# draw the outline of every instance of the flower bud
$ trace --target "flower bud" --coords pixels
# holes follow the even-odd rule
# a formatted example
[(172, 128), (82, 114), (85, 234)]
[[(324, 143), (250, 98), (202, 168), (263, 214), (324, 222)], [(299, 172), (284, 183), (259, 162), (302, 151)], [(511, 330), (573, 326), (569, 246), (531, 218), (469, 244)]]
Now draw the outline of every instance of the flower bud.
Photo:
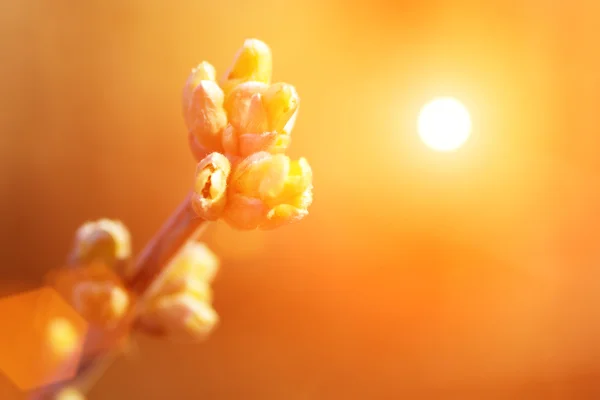
[(197, 81), (205, 80), (216, 81), (216, 71), (214, 67), (209, 63), (203, 60), (197, 67), (192, 70), (193, 75)]
[(233, 64), (226, 74), (221, 84), (226, 94), (239, 84), (248, 81), (256, 81), (266, 83), (270, 82), (272, 70), (272, 57), (270, 48), (262, 41), (255, 39), (247, 39), (236, 55)]
[(223, 148), (227, 154), (239, 157), (246, 157), (257, 152), (266, 151), (272, 154), (283, 153), (289, 146), (292, 139), (289, 135), (298, 106), (298, 97), (293, 87), (286, 84), (275, 84), (270, 87), (258, 82), (246, 82), (237, 86), (228, 96), (224, 106), (227, 111), (230, 123), (225, 129), (222, 136)]
[(101, 219), (94, 222), (87, 222), (78, 229), (76, 233), (71, 259), (74, 264), (86, 264), (95, 261), (100, 261), (111, 267), (115, 267), (118, 263), (127, 261), (131, 255), (131, 247), (130, 234), (126, 227), (120, 221), (105, 219)]
[(214, 328), (218, 321), (218, 316), (212, 307), (205, 301), (189, 293), (179, 293), (174, 295), (164, 296), (160, 296), (156, 299), (148, 304), (138, 318), (139, 329), (160, 336), (165, 336), (171, 339), (194, 341), (202, 339)]
[[(267, 90), (269, 86), (264, 83), (253, 81), (249, 81), (239, 85), (229, 93), (224, 102), (224, 107), (227, 113), (230, 124), (239, 132), (247, 132), (258, 133), (266, 131), (268, 127), (268, 121), (266, 111), (262, 103), (261, 94)], [(255, 130), (247, 130), (247, 128), (252, 128)]]
[(246, 230), (258, 228), (271, 229), (301, 220), (308, 214), (308, 208), (312, 202), (312, 171), (307, 161), (303, 158), (296, 161), (290, 161), (289, 157), (282, 154), (272, 154), (265, 152), (259, 152), (248, 157), (236, 165), (231, 176), (228, 197), (228, 203), (224, 213), (225, 220), (233, 227)]
[(197, 297), (205, 301), (211, 301), (212, 295), (209, 285), (214, 278), (219, 266), (219, 261), (215, 254), (205, 245), (201, 243), (190, 242), (179, 252), (169, 264), (162, 276), (158, 278), (149, 290), (149, 298), (155, 298), (162, 296), (185, 292), (193, 294)]
[(130, 300), (128, 292), (122, 286), (110, 281), (85, 281), (76, 285), (73, 290), (73, 307), (89, 322), (100, 327), (113, 327), (125, 317), (130, 305)]
[(48, 283), (90, 324), (85, 343), (84, 354), (91, 356), (115, 347), (127, 339), (133, 314), (129, 312), (134, 301), (133, 295), (125, 289), (122, 278), (115, 273), (113, 269), (100, 262), (95, 262), (75, 268), (59, 268), (51, 271), (46, 278)]
[(197, 142), (199, 146), (206, 148), (208, 152), (221, 150), (221, 134), (223, 129), (227, 123), (227, 116), (223, 107), (224, 95), (222, 90), (217, 83), (212, 80), (205, 80), (200, 78), (209, 76), (209, 71), (205, 68), (194, 70), (186, 83), (183, 94), (183, 112), (184, 118), (188, 131), (194, 138)]
[(294, 87), (286, 83), (275, 83), (268, 88), (262, 95), (264, 104), (269, 118), (269, 130), (283, 133), (290, 134), (293, 127), (299, 104), (299, 97)]
[(192, 198), (192, 206), (197, 215), (207, 220), (216, 220), (222, 212), (226, 204), (226, 195), (227, 181), (230, 171), (230, 162), (225, 156), (219, 153), (211, 153), (198, 164), (196, 171), (194, 190)]
[(203, 61), (196, 67), (192, 70), (184, 87), (182, 97), (183, 103), (184, 117), (188, 118), (188, 114), (185, 111), (188, 107), (192, 99), (193, 92), (196, 87), (203, 81), (216, 81), (216, 70), (209, 62)]

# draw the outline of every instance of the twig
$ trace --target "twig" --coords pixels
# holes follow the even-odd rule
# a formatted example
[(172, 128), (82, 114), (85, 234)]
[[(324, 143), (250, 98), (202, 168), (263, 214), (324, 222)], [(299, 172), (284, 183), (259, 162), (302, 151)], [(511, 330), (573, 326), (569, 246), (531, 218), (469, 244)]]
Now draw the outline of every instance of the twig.
[[(198, 238), (206, 225), (206, 221), (198, 217), (192, 208), (190, 200), (191, 194), (190, 192), (183, 201), (155, 235), (146, 245), (135, 261), (132, 275), (127, 281), (125, 286), (141, 299), (152, 284), (165, 270), (171, 260), (185, 244)], [(71, 386), (86, 392), (99, 378), (120, 352), (120, 348), (106, 353), (94, 354), (85, 359), (81, 360), (76, 376), (67, 382), (61, 382), (38, 391), (31, 396), (29, 400), (40, 400), (51, 399), (65, 387)], [(131, 323), (132, 318), (128, 318), (123, 323)], [(131, 312), (136, 313), (136, 308)]]
[(138, 295), (142, 295), (150, 286), (158, 276), (162, 273), (169, 262), (186, 243), (197, 238), (206, 224), (204, 220), (198, 217), (192, 208), (191, 203), (191, 192), (165, 223), (157, 233), (148, 243), (139, 255), (134, 264), (134, 275), (126, 282), (129, 289)]

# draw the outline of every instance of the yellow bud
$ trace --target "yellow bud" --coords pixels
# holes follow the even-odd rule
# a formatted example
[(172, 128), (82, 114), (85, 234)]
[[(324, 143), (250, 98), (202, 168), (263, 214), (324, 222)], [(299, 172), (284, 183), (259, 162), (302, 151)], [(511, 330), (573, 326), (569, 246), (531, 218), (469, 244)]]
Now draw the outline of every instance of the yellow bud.
[(199, 144), (211, 151), (221, 151), (221, 133), (227, 123), (227, 116), (223, 107), (224, 97), (223, 91), (216, 82), (209, 80), (201, 80), (197, 82), (191, 77), (186, 84), (184, 91), (184, 99), (183, 110), (184, 118), (189, 133), (193, 135)]
[(219, 261), (215, 254), (205, 245), (201, 243), (191, 242), (186, 245), (174, 258), (166, 268), (165, 272), (160, 276), (150, 288), (148, 292), (148, 297), (151, 298), (185, 292), (193, 294), (198, 298), (208, 302), (211, 301), (212, 295), (209, 284), (214, 278), (219, 266)]
[(80, 264), (85, 264), (94, 261), (103, 261), (107, 266), (115, 267), (118, 262), (125, 261), (129, 259), (131, 255), (131, 243), (129, 231), (120, 221), (105, 219), (101, 219), (94, 222), (88, 222), (84, 224), (77, 230), (71, 258), (73, 263)]
[(214, 67), (209, 63), (203, 60), (197, 67), (192, 70), (192, 74), (197, 81), (205, 80), (216, 81), (216, 71)]
[[(282, 191), (278, 193), (278, 200), (288, 202), (291, 204), (296, 206), (295, 200), (305, 193), (311, 194), (310, 198), (312, 199), (312, 170), (309, 164), (305, 158), (301, 158), (298, 160), (290, 162), (290, 167)], [(305, 208), (309, 206), (304, 199), (304, 201), (298, 204)]]
[(270, 82), (272, 70), (272, 57), (270, 48), (262, 41), (255, 39), (247, 39), (236, 55), (232, 66), (223, 79), (223, 87), (227, 86), (227, 82), (233, 81), (237, 83), (248, 81), (256, 81), (266, 83)]
[(259, 94), (254, 94), (251, 98), (246, 114), (242, 116), (240, 128), (241, 132), (256, 133), (261, 133), (268, 130), (268, 119), (267, 114), (262, 102), (261, 95)]
[(185, 120), (188, 125), (190, 115), (188, 111), (193, 95), (194, 91), (202, 81), (208, 80), (209, 81), (215, 81), (216, 72), (213, 66), (204, 60), (197, 67), (193, 68), (184, 86), (182, 96), (182, 107)]
[(194, 190), (192, 198), (192, 207), (199, 216), (207, 220), (216, 220), (222, 212), (226, 203), (226, 195), (227, 181), (230, 171), (230, 162), (225, 156), (219, 153), (211, 153), (198, 164), (196, 171)]
[(140, 329), (147, 332), (165, 336), (174, 340), (181, 340), (194, 341), (202, 339), (214, 328), (218, 321), (218, 316), (212, 307), (206, 302), (196, 297), (195, 295), (186, 293), (179, 293), (174, 295), (158, 297), (155, 301), (149, 303), (147, 307), (143, 309), (139, 317), (138, 321)]
[(294, 87), (286, 83), (275, 83), (268, 88), (263, 94), (263, 100), (269, 119), (269, 130), (290, 134), (299, 106), (299, 97)]
[(237, 163), (232, 173), (230, 181), (230, 192), (227, 206), (224, 213), (224, 219), (232, 226), (239, 229), (253, 229), (258, 228), (269, 229), (301, 220), (308, 214), (308, 208), (312, 202), (312, 172), (307, 161), (302, 158), (296, 161), (292, 161), (286, 156), (282, 154), (272, 154), (265, 152), (258, 152)]
[(251, 155), (237, 165), (232, 176), (231, 183), (236, 191), (242, 193), (247, 196), (260, 198), (276, 196), (283, 188), (290, 169), (290, 161), (288, 157), (282, 154), (272, 155), (266, 152), (260, 152)]
[(270, 87), (260, 82), (250, 81), (238, 85), (226, 98), (224, 106), (228, 114), (229, 122), (222, 135), (222, 142), (223, 148), (227, 154), (239, 157), (247, 157), (254, 153), (264, 151), (274, 154), (283, 153), (289, 146), (292, 139), (289, 135), (298, 109), (298, 97), (293, 86), (286, 84), (275, 84)]
[(111, 327), (115, 325), (124, 318), (129, 308), (130, 302), (130, 298), (127, 291), (113, 282), (107, 281), (86, 281), (78, 284), (74, 287), (73, 294), (73, 306), (87, 321), (101, 327)]
[(236, 86), (227, 96), (224, 102), (224, 107), (227, 113), (229, 123), (237, 130), (241, 132), (248, 132), (245, 130), (248, 125), (267, 128), (267, 115), (263, 107), (260, 95), (269, 87), (266, 84), (254, 81), (249, 81)]
[(192, 70), (184, 87), (182, 97), (184, 114), (184, 118), (188, 116), (186, 112), (192, 99), (193, 92), (200, 82), (205, 80), (212, 81), (216, 81), (216, 73), (215, 69), (212, 65), (205, 61), (204, 61)]
[(175, 272), (186, 275), (190, 274), (196, 279), (208, 282), (212, 282), (218, 270), (220, 262), (217, 256), (203, 243), (191, 242), (186, 245), (179, 254), (172, 262), (173, 272)]

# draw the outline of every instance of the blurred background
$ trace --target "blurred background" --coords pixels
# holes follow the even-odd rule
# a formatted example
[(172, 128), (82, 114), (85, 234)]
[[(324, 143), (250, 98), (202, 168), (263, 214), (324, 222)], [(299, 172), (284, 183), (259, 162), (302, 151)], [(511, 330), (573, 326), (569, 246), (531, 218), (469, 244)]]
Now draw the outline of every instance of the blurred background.
[[(303, 101), (290, 154), (307, 157), (314, 169), (315, 202), (306, 221), (274, 232), (238, 233), (221, 224), (212, 225), (204, 238), (224, 261), (215, 286), (215, 307), (223, 321), (209, 339), (200, 345), (176, 344), (140, 337), (135, 351), (117, 361), (92, 390), (89, 399), (478, 399), (600, 399), (600, 211), (598, 109), (600, 105), (600, 45), (596, 38), (600, 15), (600, 2), (587, 0), (573, 2), (442, 0), (298, 1), (119, 1), (0, 1), (0, 226), (2, 294), (39, 286), (45, 273), (63, 262), (76, 228), (84, 221), (101, 217), (120, 218), (132, 230), (135, 249), (140, 249), (185, 196), (195, 172), (181, 115), (181, 90), (191, 68), (206, 58), (223, 74), (246, 37), (267, 41), (274, 54), (274, 78), (295, 84)], [(420, 143), (415, 126), (420, 107), (439, 95), (458, 97), (472, 113), (473, 135), (464, 147), (453, 153), (437, 153)], [(7, 383), (3, 400), (17, 396)]]

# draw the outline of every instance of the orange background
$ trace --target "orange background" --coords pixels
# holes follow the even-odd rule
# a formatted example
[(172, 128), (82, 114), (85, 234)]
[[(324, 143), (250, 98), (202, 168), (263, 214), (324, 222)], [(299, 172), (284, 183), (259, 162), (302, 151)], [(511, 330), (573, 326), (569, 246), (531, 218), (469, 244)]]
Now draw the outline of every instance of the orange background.
[[(17, 0), (0, 2), (0, 233), (3, 292), (10, 293), (39, 284), (44, 273), (62, 262), (80, 222), (101, 217), (121, 218), (134, 234), (134, 247), (139, 250), (187, 193), (194, 171), (180, 109), (180, 91), (192, 66), (207, 58), (222, 74), (247, 36), (265, 40), (274, 52), (274, 79), (296, 84), (302, 103), (290, 154), (306, 156), (314, 169), (315, 201), (307, 221), (273, 232), (237, 233), (222, 225), (212, 226), (205, 239), (224, 261), (216, 286), (216, 308), (223, 321), (208, 341), (198, 345), (180, 345), (139, 337), (137, 351), (117, 361), (91, 392), (90, 399), (479, 399), (597, 399), (600, 395), (600, 189), (597, 123), (600, 94), (600, 2), (589, 0), (574, 2), (524, 1), (264, 1), (120, 1)], [(428, 99), (440, 95), (457, 96), (471, 109), (474, 135), (464, 148), (453, 154), (433, 153), (419, 142), (415, 129), (418, 110)]]

